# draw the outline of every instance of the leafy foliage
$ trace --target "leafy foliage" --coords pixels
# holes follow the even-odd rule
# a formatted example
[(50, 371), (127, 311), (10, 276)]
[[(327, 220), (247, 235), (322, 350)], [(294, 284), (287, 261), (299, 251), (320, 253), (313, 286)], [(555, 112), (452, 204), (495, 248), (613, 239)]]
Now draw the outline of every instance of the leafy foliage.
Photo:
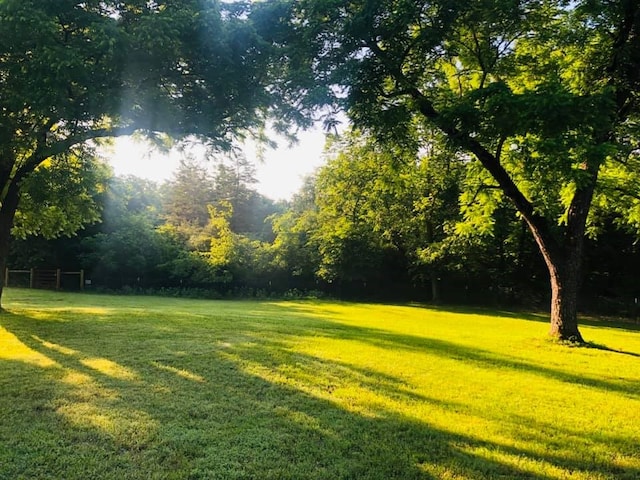
[[(332, 0), (277, 1), (244, 3), (204, 1), (42, 3), (6, 0), (0, 4), (0, 32), (7, 41), (0, 46), (0, 92), (4, 101), (0, 119), (0, 258), (22, 192), (23, 209), (16, 218), (16, 233), (67, 234), (96, 218), (100, 174), (80, 152), (88, 139), (137, 131), (159, 141), (191, 135), (207, 139), (213, 150), (226, 150), (252, 127), (262, 127), (269, 116), (278, 130), (286, 132), (319, 119), (332, 126), (337, 109), (344, 108), (355, 126), (354, 134), (333, 144), (332, 161), (315, 175), (289, 206), (277, 205), (254, 192), (254, 167), (236, 152), (214, 156), (214, 170), (187, 160), (151, 210), (128, 212), (119, 205), (120, 218), (105, 213), (101, 231), (90, 235), (113, 265), (131, 241), (131, 270), (122, 277), (126, 284), (164, 272), (173, 284), (217, 282), (229, 285), (330, 285), (338, 292), (347, 284), (384, 289), (392, 281), (403, 287), (431, 280), (435, 299), (437, 279), (454, 278), (460, 284), (483, 282), (493, 289), (512, 288), (519, 276), (541, 276), (532, 246), (537, 245), (550, 275), (554, 335), (579, 338), (575, 316), (585, 234), (609, 237), (613, 224), (636, 236), (640, 228), (638, 166), (639, 8), (636, 2), (487, 0), (455, 1), (359, 0), (344, 3)], [(47, 207), (38, 218), (28, 213), (40, 205)], [(149, 254), (161, 259), (152, 267)], [(525, 241), (522, 226), (533, 235)]]
[(101, 216), (99, 197), (104, 194), (110, 173), (108, 167), (87, 151), (77, 150), (53, 158), (41, 164), (23, 183), (19, 209), (16, 216), (12, 234), (21, 238), (31, 235), (41, 235), (47, 238), (53, 238), (63, 234), (70, 236), (85, 225), (99, 221)]

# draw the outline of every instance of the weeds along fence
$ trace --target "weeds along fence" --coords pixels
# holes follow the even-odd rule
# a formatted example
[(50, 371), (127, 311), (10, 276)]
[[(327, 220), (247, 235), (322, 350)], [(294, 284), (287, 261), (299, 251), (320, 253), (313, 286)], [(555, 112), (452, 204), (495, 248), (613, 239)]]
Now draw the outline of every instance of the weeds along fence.
[(85, 281), (84, 274), (84, 270), (74, 271), (64, 271), (61, 269), (37, 269), (33, 268), (26, 270), (19, 270), (6, 268), (4, 278), (4, 287), (16, 287), (55, 290), (65, 289), (74, 290), (84, 290)]

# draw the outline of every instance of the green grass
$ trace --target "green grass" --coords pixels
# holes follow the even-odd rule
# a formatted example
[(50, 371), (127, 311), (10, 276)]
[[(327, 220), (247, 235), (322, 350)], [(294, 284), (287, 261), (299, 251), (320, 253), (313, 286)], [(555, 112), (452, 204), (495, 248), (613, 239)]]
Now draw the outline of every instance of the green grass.
[(590, 322), (581, 331), (598, 348), (568, 347), (545, 339), (548, 327), (545, 317), (504, 312), (324, 302), (240, 302), (81, 295), (8, 289), (5, 294), (6, 313), (0, 316), (0, 479), (307, 479), (640, 479), (640, 333), (637, 325)]

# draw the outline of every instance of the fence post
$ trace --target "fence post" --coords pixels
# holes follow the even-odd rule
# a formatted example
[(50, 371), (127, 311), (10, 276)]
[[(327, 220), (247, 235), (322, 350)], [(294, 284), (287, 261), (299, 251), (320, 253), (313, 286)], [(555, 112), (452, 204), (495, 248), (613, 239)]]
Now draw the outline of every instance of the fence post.
[(30, 283), (29, 288), (33, 289), (34, 287), (34, 270), (32, 267), (30, 270)]
[(4, 285), (6, 287), (8, 287), (9, 281), (9, 268), (7, 267), (5, 268)]
[(57, 269), (56, 272), (56, 290), (59, 290), (61, 285), (61, 269)]
[(80, 271), (80, 290), (83, 291), (84, 289), (84, 271), (82, 268)]

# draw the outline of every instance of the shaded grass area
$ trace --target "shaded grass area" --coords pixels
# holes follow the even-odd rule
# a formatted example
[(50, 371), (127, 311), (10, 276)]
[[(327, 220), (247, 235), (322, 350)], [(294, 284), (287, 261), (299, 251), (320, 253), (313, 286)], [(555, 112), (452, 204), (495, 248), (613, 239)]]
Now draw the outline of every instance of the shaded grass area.
[(598, 348), (571, 348), (545, 340), (547, 328), (541, 317), (500, 312), (325, 302), (241, 302), (77, 295), (9, 289), (4, 300), (8, 311), (0, 320), (0, 479), (218, 479), (514, 479), (640, 479), (640, 334), (627, 324), (589, 322), (582, 334)]

